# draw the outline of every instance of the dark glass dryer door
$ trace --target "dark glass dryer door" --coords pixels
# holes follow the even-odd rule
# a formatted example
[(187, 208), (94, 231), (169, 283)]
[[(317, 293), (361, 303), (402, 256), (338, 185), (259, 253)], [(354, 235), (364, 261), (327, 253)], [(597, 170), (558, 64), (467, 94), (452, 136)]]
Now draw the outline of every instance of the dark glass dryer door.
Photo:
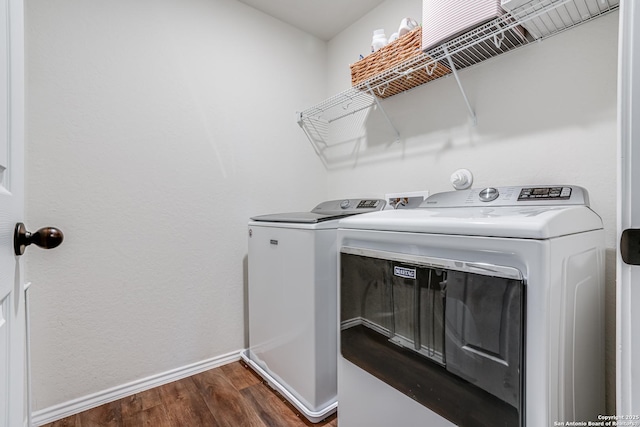
[(524, 307), (525, 288), (522, 274), (514, 268), (357, 248), (343, 247), (340, 254), (341, 264), (340, 280), (341, 352), (343, 357), (457, 425), (466, 426), (523, 426), (524, 354)]

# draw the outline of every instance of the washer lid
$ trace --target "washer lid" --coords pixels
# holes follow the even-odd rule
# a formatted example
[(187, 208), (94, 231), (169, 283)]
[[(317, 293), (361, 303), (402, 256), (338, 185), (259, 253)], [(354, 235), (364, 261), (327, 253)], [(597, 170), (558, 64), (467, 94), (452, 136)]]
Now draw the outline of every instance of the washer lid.
[(355, 214), (356, 213), (347, 213), (343, 212), (337, 213), (325, 213), (323, 214), (311, 212), (293, 212), (289, 213), (269, 214), (252, 217), (251, 220), (261, 222), (271, 222), (294, 223), (302, 223), (311, 224), (343, 218), (347, 216)]
[(316, 206), (311, 212), (299, 212), (270, 214), (251, 217), (252, 221), (267, 222), (292, 223), (313, 224), (321, 222), (343, 218), (352, 215), (381, 210), (385, 205), (385, 201), (380, 199), (341, 199), (339, 200), (325, 201)]
[(409, 210), (399, 210), (376, 212), (339, 220), (339, 228), (438, 234), (538, 239), (546, 239), (603, 228), (602, 219), (587, 206), (544, 207), (532, 206), (530, 207), (481, 207), (443, 208), (421, 208)]

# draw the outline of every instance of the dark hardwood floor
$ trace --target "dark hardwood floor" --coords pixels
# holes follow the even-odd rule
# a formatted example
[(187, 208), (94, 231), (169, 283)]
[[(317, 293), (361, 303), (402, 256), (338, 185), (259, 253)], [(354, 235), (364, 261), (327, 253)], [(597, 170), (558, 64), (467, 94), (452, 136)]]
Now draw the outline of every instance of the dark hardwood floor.
[(272, 389), (256, 374), (242, 362), (235, 362), (230, 364), (214, 369), (106, 404), (43, 426), (46, 427), (93, 427), (97, 426), (116, 427), (219, 427), (302, 427), (306, 426), (337, 427), (337, 418), (335, 414), (320, 423), (313, 424), (300, 414), (278, 393)]

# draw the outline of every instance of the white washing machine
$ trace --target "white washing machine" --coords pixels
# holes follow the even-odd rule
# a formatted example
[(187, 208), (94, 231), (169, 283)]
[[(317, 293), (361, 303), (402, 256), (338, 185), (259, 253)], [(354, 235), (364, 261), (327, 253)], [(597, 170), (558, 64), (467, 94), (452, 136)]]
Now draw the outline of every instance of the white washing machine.
[(383, 209), (385, 200), (371, 199), (348, 199), (323, 202), (309, 212), (274, 214), (253, 217), (249, 223), (248, 283), (249, 349), (241, 355), (246, 362), (312, 422), (320, 421), (337, 410), (337, 298), (337, 225), (340, 218)]
[(561, 185), (493, 188), (442, 193), (431, 196), (417, 209), (378, 212), (341, 220), (338, 234), (339, 256), (339, 337), (338, 388), (340, 427), (443, 426), (522, 426), (533, 427), (565, 425), (570, 421), (597, 421), (604, 410), (604, 233), (601, 218), (589, 208), (587, 191), (579, 187)]

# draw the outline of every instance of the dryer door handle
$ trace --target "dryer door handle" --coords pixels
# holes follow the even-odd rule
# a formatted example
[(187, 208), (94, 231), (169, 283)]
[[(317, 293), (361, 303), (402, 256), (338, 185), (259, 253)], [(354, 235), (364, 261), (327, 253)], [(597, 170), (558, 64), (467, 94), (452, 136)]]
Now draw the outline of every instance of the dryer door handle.
[(632, 265), (640, 265), (640, 229), (625, 229), (622, 233), (620, 241), (620, 250), (623, 261), (627, 264)]

